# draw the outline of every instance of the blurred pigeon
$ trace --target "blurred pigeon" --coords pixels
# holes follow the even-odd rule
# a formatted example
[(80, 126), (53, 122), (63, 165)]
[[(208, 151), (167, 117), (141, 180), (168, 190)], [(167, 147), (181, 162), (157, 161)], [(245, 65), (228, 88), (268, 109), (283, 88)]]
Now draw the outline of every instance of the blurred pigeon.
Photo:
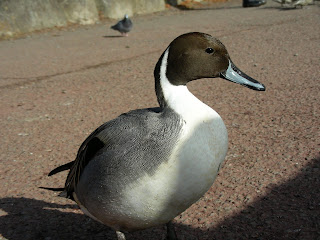
[(129, 15), (125, 14), (124, 19), (123, 19), (116, 24), (110, 27), (114, 30), (115, 30), (119, 31), (123, 36), (128, 36), (128, 32), (130, 32), (132, 28), (133, 24), (131, 20), (128, 16)]

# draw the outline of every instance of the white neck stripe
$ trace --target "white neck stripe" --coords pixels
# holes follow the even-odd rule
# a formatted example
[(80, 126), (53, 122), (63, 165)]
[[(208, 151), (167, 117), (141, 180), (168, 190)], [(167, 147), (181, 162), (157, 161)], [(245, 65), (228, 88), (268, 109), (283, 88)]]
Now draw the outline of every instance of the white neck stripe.
[(160, 67), (160, 84), (163, 94), (164, 100), (168, 106), (177, 113), (184, 119), (197, 119), (195, 118), (201, 119), (200, 115), (206, 118), (214, 112), (215, 114), (215, 111), (202, 102), (191, 93), (188, 89), (186, 85), (172, 85), (166, 75), (167, 69), (167, 63), (169, 52), (169, 46), (164, 53)]

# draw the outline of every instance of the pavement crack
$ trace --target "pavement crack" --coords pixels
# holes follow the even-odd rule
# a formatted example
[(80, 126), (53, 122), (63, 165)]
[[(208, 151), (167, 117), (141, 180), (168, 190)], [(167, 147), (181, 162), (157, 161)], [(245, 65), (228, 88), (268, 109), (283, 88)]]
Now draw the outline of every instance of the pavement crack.
[(13, 79), (17, 80), (20, 79), (23, 80), (15, 83), (9, 84), (8, 84), (1, 86), (0, 85), (0, 89), (10, 89), (27, 85), (50, 79), (51, 78), (64, 75), (80, 72), (86, 71), (88, 70), (100, 68), (108, 66), (112, 64), (118, 63), (120, 62), (131, 61), (131, 60), (161, 51), (159, 48), (158, 50), (156, 50), (145, 53), (138, 55), (133, 56), (128, 58), (110, 61), (108, 61), (96, 64), (84, 66), (78, 69), (61, 72), (56, 73), (52, 74), (34, 77), (24, 78), (12, 78), (8, 77), (4, 78), (0, 78), (0, 79), (5, 80)]

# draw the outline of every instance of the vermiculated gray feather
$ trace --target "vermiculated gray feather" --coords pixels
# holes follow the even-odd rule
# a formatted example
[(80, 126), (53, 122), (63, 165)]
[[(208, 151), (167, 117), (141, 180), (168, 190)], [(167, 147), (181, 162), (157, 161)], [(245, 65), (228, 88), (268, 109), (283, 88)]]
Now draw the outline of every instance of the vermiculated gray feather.
[[(69, 195), (72, 199), (72, 193), (75, 189), (83, 172), (86, 167), (86, 173), (92, 176), (93, 173), (100, 181), (105, 182), (104, 187), (108, 188), (108, 191), (112, 191), (129, 183), (134, 181), (145, 174), (152, 175), (160, 164), (167, 161), (172, 149), (178, 138), (182, 125), (180, 118), (175, 112), (169, 109), (160, 112), (160, 108), (151, 108), (130, 111), (102, 125), (86, 139), (80, 148), (74, 164), (71, 169), (66, 182), (66, 189)], [(90, 145), (94, 141), (95, 146)]]

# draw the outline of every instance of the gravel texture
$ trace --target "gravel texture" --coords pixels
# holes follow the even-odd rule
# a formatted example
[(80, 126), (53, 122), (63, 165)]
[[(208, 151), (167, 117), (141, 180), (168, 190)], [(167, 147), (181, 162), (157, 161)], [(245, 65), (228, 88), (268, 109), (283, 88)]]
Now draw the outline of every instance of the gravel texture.
[[(189, 88), (196, 96), (216, 110), (224, 120), (229, 132), (229, 151), (223, 167), (213, 186), (204, 197), (175, 219), (174, 224), (180, 240), (232, 239), (320, 239), (320, 84), (319, 80), (320, 66), (320, 13), (319, 2), (301, 9), (281, 9), (280, 5), (269, 0), (266, 5), (258, 8), (241, 8), (241, 1), (233, 1), (196, 10), (184, 11), (173, 9), (160, 13), (133, 17), (134, 29), (127, 38), (119, 36), (110, 29), (111, 21), (88, 27), (77, 27), (38, 33), (22, 39), (0, 42), (0, 122), (1, 126), (0, 159), (0, 239), (21, 240), (42, 239), (46, 240), (67, 239), (115, 239), (115, 233), (110, 229), (84, 215), (72, 201), (58, 197), (56, 193), (44, 190), (38, 187), (62, 187), (67, 173), (62, 173), (49, 178), (46, 174), (54, 167), (73, 160), (80, 145), (87, 135), (102, 123), (132, 109), (156, 106), (153, 77), (153, 68), (160, 55), (171, 41), (180, 34), (192, 31), (205, 32), (217, 37), (225, 44), (235, 64), (245, 72), (266, 85), (267, 92), (257, 92), (220, 79), (204, 79), (190, 83)], [(165, 225), (154, 228), (127, 234), (127, 239), (165, 239)]]

